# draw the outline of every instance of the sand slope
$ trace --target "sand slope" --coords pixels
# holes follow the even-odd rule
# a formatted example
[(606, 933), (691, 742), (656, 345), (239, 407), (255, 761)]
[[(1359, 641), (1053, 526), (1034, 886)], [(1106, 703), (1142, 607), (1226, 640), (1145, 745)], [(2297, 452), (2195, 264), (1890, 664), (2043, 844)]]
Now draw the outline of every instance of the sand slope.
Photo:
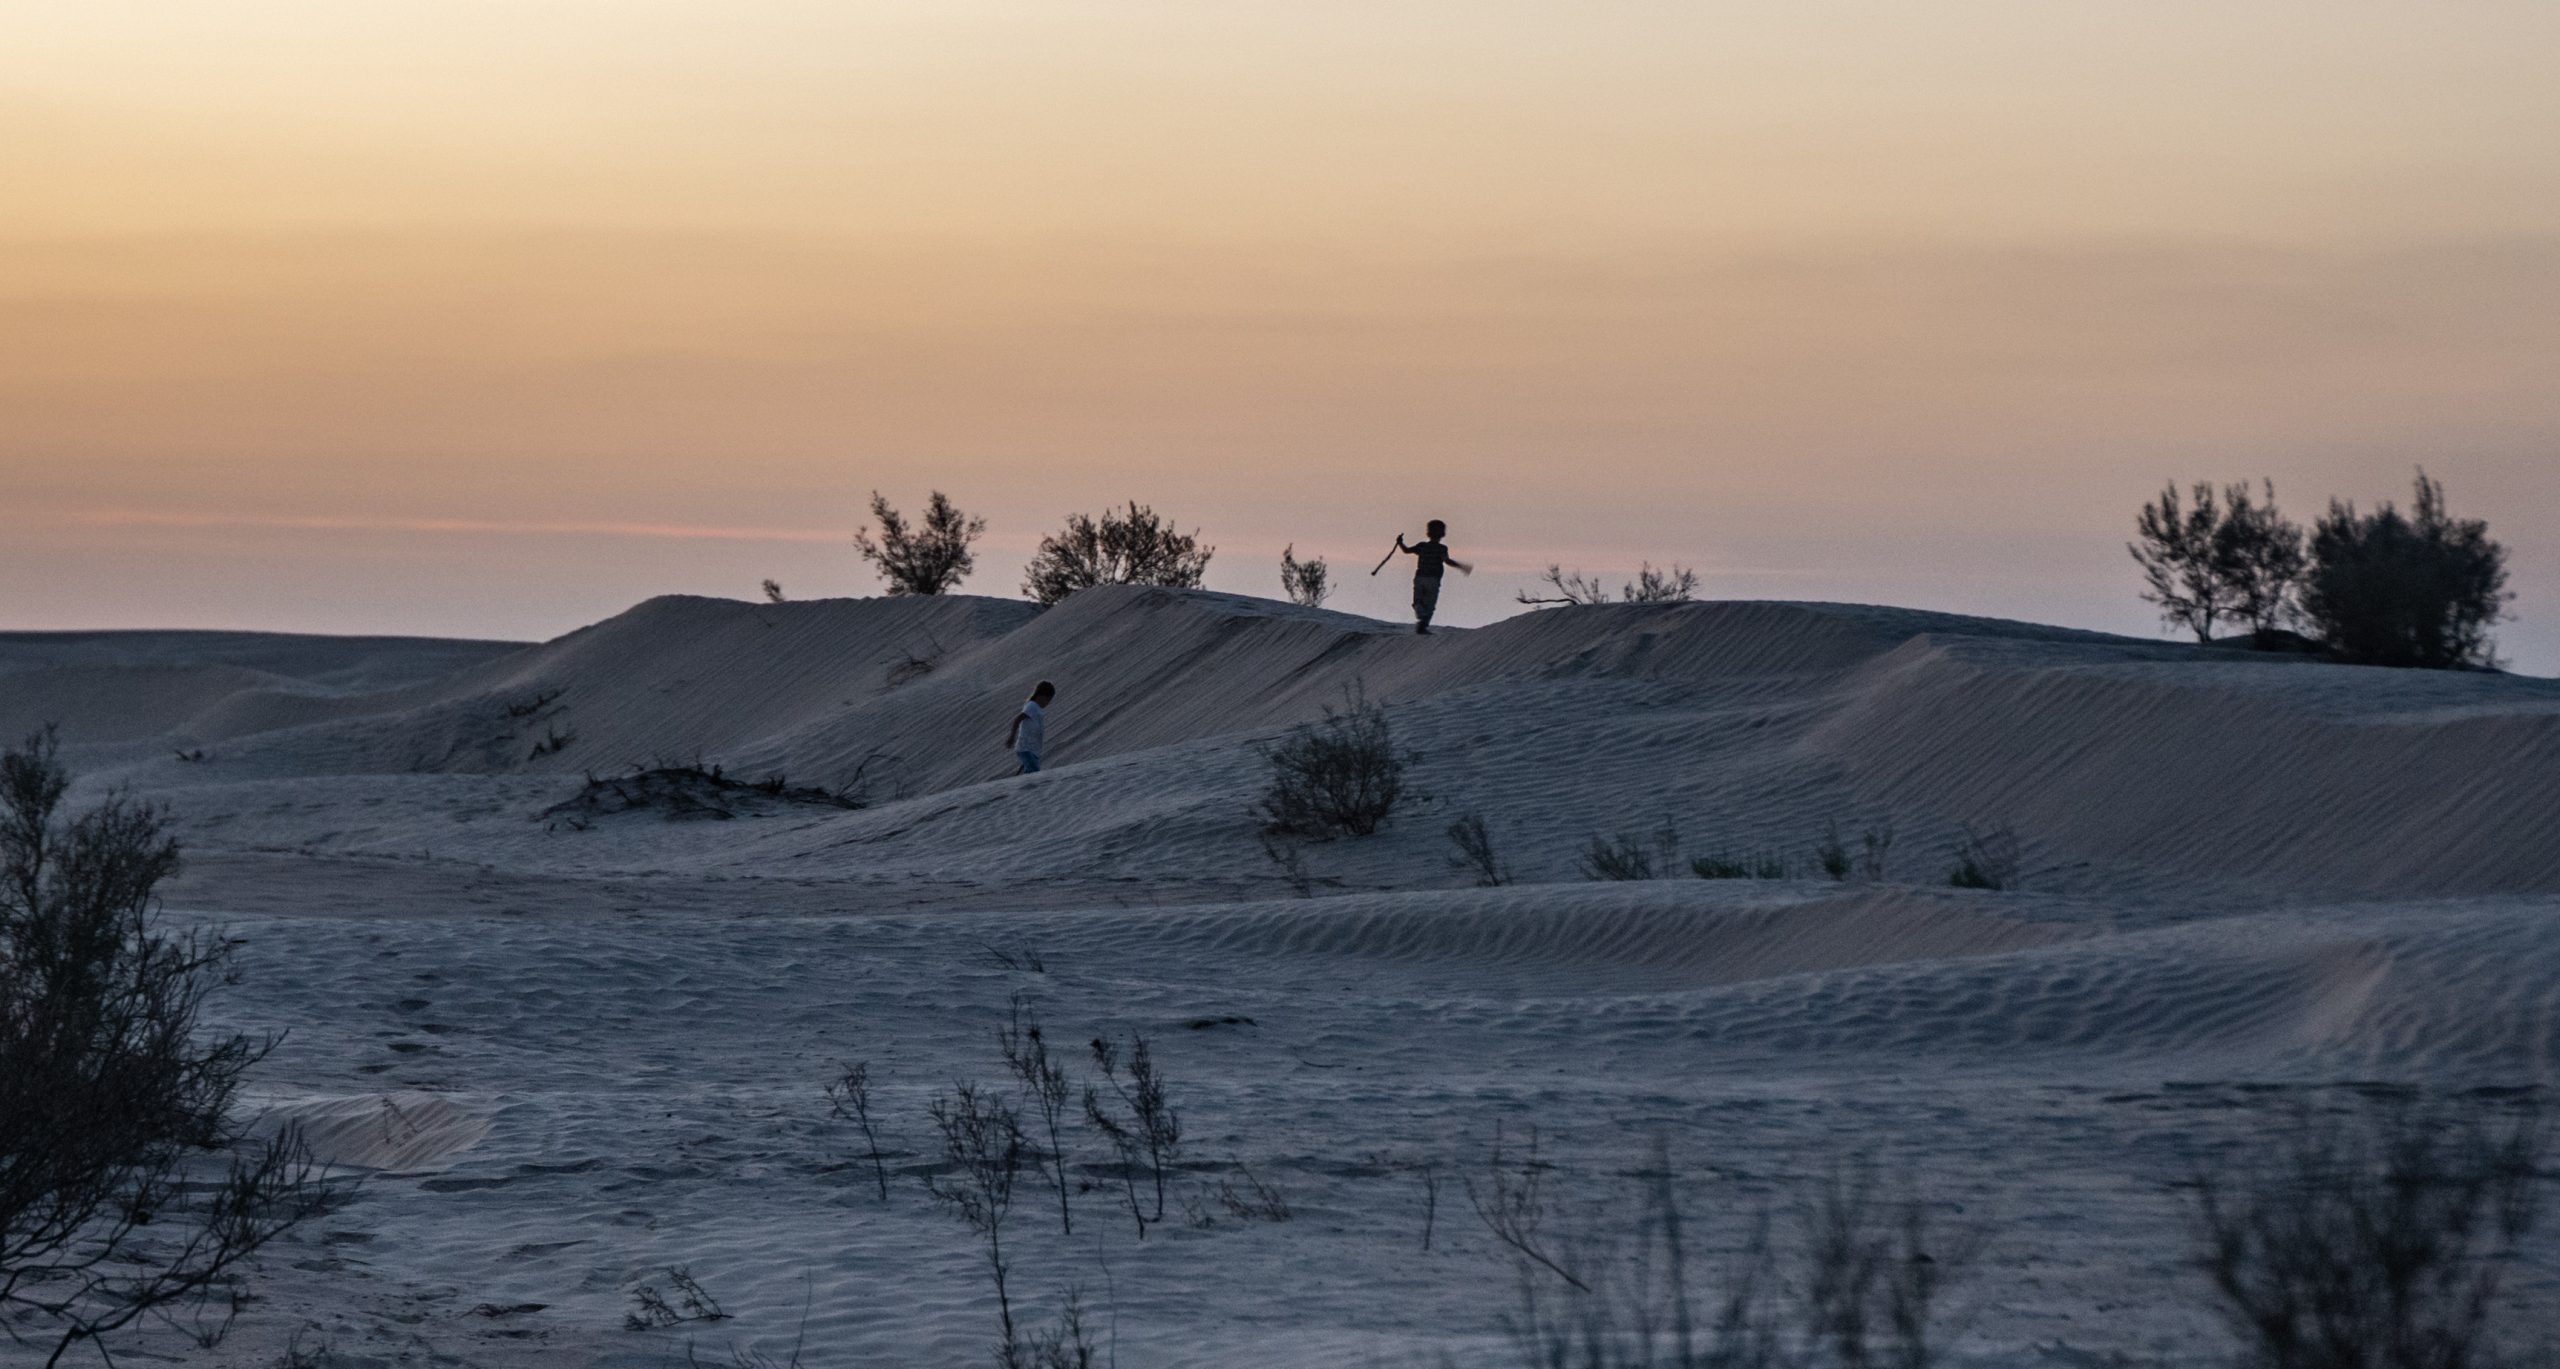
[[(936, 1167), (923, 1106), (949, 1080), (991, 1078), (993, 1029), (1018, 992), (1071, 1040), (1143, 1030), (1174, 1070), (1192, 1141), (1172, 1220), (1141, 1246), (1113, 1214), (1109, 1175), (1089, 1153), (1073, 1239), (1026, 1215), (1019, 1249), (1035, 1307), (1069, 1281), (1107, 1290), (1129, 1366), (1498, 1363), (1508, 1266), (1448, 1183), (1424, 1254), (1421, 1175), (1456, 1175), (1500, 1124), (1544, 1128), (1577, 1219), (1597, 1228), (1659, 1138), (1701, 1188), (1701, 1212), (1793, 1201), (1841, 1155), (1883, 1155), (1956, 1211), (1999, 1213), (2004, 1235), (1969, 1357), (1997, 1365), (2218, 1359), (2180, 1260), (2182, 1175), (2247, 1149), (2285, 1107), (2344, 1108), (2379, 1086), (2422, 1085), (2511, 1102), (2560, 1083), (2560, 681), (2375, 670), (1881, 607), (1739, 602), (1553, 610), (1421, 639), (1398, 625), (1221, 594), (1114, 588), (1047, 610), (981, 598), (756, 604), (669, 597), (542, 645), (157, 633), (0, 635), (0, 725), (58, 723), (87, 793), (118, 783), (171, 808), (191, 862), (171, 904), (246, 939), (226, 1021), (288, 1035), (257, 1077), (261, 1127), (300, 1124), (364, 1196), (270, 1262), (266, 1357), (297, 1316), (331, 1328), (347, 1363), (660, 1365), (683, 1357), (678, 1335), (619, 1330), (633, 1287), (686, 1263), (738, 1313), (699, 1345), (787, 1353), (805, 1318), (817, 1365), (978, 1363), (991, 1316), (972, 1251), (920, 1183)], [(1268, 744), (1358, 690), (1385, 706), (1421, 797), (1375, 837), (1297, 847), (1305, 888), (1267, 857), (1253, 813)], [(726, 819), (562, 809), (591, 774), (695, 760), (735, 775), (862, 790), (857, 809), (747, 795)], [(894, 1188), (883, 1203), (816, 1088), (854, 1057), (878, 1070)], [(2025, 853), (2020, 889), (1950, 889), (1951, 844), (1966, 830), (2013, 829)], [(1001, 742), (1016, 701), (1041, 677), (1061, 685), (1047, 771), (1018, 778)], [(1517, 882), (1479, 889), (1443, 835), (1455, 815), (1482, 816)], [(1239, 1222), (1213, 1196), (1245, 1163), (1289, 1194), (1290, 1223)], [(1657, 852), (1665, 879), (1591, 883), (1579, 856), (1595, 836)], [(1821, 878), (1813, 845), (1891, 831), (1882, 877)], [(1793, 879), (1688, 878), (1695, 855), (1784, 857)], [(2560, 1297), (2560, 1252), (2542, 1251), (2521, 1289)]]

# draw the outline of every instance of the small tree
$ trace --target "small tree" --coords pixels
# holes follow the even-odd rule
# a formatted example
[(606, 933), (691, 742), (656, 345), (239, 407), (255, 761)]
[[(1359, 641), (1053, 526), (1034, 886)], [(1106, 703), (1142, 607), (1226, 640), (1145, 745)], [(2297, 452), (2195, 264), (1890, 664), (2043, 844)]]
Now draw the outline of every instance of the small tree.
[[(177, 1302), (205, 1296), (269, 1240), (320, 1210), (330, 1194), (295, 1131), (251, 1146), (230, 1112), (244, 1075), (272, 1043), (208, 1028), (200, 1016), (206, 997), (223, 979), (232, 945), (210, 934), (173, 935), (159, 926), (157, 886), (178, 869), (178, 850), (157, 810), (116, 797), (67, 822), (59, 814), (70, 781), (49, 729), (0, 756), (0, 1317), (19, 1343), (51, 1343), (52, 1363)], [(203, 1174), (196, 1156), (222, 1148), (235, 1152), (224, 1171)]]
[(2146, 577), (2142, 598), (2158, 606), (2165, 624), (2193, 631), (2200, 643), (2208, 643), (2230, 597), (2215, 543), (2222, 518), (2213, 485), (2200, 481), (2193, 485), (2194, 508), (2185, 508), (2175, 483), (2165, 486), (2159, 498), (2142, 509), (2137, 522), (2137, 540), (2127, 547)]
[(1065, 529), (1044, 539), (1025, 571), (1024, 594), (1042, 605), (1054, 605), (1076, 591), (1102, 584), (1135, 584), (1197, 589), (1215, 549), (1198, 543), (1198, 533), (1180, 534), (1169, 521), (1133, 501), (1125, 511), (1107, 511), (1099, 521), (1084, 514), (1070, 514)]
[(2352, 503), (2333, 502), (2311, 536), (2311, 566), (2302, 588), (2302, 612), (2330, 649), (2346, 660), (2374, 665), (2446, 668), (2495, 665), (2495, 654), (2487, 629), (2500, 619), (2508, 602), (2505, 548), (2487, 536), (2485, 521), (2452, 519), (2446, 511), (2442, 487), (2420, 471), (2416, 477), (2414, 517), (2404, 516), (2388, 501), (2370, 515), (2359, 515)]
[(2213, 534), (2213, 558), (2228, 617), (2247, 623), (2262, 646), (2296, 614), (2295, 601), (2307, 564), (2302, 528), (2280, 515), (2271, 480), (2263, 481), (2263, 503), (2253, 497), (2246, 483), (2226, 486), (2222, 516)]
[(1284, 593), (1291, 602), (1308, 607), (1321, 607), (1331, 591), (1328, 564), (1321, 556), (1302, 562), (1294, 558), (1294, 543), (1285, 549), (1281, 561), (1281, 577)]
[(985, 530), (985, 518), (965, 516), (941, 491), (932, 491), (921, 527), (912, 527), (875, 489), (871, 497), (871, 512), (880, 529), (876, 541), (868, 529), (856, 533), (856, 544), (863, 558), (874, 566), (883, 579), (890, 595), (939, 595), (956, 588), (975, 566), (970, 546)]

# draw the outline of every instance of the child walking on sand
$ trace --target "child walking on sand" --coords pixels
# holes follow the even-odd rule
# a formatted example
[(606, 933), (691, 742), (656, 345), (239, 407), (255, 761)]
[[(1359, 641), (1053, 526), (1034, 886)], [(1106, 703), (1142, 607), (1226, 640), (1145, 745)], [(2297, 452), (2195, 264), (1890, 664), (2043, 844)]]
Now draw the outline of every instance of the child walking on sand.
[(1472, 566), (1455, 558), (1442, 540), (1446, 534), (1446, 525), (1442, 520), (1434, 519), (1427, 524), (1427, 539), (1420, 544), (1408, 545), (1399, 532), (1395, 549), (1417, 558), (1414, 582), (1413, 605), (1417, 621), (1416, 633), (1428, 636), (1438, 600), (1445, 567), (1454, 567), (1464, 574), (1472, 574)]
[(1038, 684), (1013, 721), (1008, 736), (1008, 746), (1016, 755), (1020, 765), (1019, 774), (1039, 773), (1045, 738), (1045, 708), (1054, 699), (1056, 691), (1052, 683), (1044, 680)]

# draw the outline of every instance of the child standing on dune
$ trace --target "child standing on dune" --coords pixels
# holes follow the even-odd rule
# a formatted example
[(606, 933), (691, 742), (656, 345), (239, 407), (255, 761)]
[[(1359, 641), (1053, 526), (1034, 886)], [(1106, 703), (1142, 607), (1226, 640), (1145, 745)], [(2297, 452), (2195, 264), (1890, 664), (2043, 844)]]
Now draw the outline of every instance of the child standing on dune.
[(1013, 721), (1008, 736), (1008, 747), (1018, 756), (1020, 774), (1039, 773), (1045, 738), (1045, 708), (1054, 699), (1056, 691), (1052, 683), (1044, 680), (1038, 684)]
[(1418, 635), (1428, 635), (1438, 600), (1445, 567), (1454, 567), (1462, 573), (1472, 575), (1472, 566), (1456, 559), (1442, 540), (1446, 534), (1446, 525), (1442, 520), (1434, 519), (1427, 523), (1427, 540), (1409, 546), (1398, 533), (1396, 550), (1416, 557), (1413, 604), (1417, 620), (1416, 631)]

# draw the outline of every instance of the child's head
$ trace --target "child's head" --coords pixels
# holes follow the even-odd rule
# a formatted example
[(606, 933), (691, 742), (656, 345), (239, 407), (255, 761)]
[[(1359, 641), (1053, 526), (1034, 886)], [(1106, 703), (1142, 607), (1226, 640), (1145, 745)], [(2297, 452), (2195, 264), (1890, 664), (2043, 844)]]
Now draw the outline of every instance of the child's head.
[(1427, 522), (1427, 534), (1430, 539), (1436, 540), (1444, 537), (1447, 531), (1445, 521), (1434, 519)]
[(1031, 700), (1045, 706), (1055, 697), (1056, 691), (1054, 686), (1051, 682), (1044, 680), (1038, 683), (1031, 695)]

